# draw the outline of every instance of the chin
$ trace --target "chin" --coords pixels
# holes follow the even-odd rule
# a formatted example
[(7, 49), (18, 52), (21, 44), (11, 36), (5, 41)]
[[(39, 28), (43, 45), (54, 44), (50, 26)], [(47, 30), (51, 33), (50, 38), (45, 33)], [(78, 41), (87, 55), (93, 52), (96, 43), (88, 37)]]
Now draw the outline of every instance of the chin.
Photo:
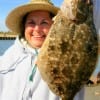
[(42, 47), (42, 45), (36, 45), (32, 47), (36, 48), (37, 48), (37, 49)]

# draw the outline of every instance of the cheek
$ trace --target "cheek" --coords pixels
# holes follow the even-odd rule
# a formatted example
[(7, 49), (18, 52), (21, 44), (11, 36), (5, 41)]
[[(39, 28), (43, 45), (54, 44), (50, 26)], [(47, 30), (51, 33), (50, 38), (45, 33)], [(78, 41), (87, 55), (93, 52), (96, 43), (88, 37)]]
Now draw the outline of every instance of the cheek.
[(31, 34), (33, 30), (31, 27), (26, 27), (25, 30), (25, 38), (29, 37)]
[(50, 28), (46, 29), (44, 27), (43, 32), (46, 34), (44, 35), (48, 35)]

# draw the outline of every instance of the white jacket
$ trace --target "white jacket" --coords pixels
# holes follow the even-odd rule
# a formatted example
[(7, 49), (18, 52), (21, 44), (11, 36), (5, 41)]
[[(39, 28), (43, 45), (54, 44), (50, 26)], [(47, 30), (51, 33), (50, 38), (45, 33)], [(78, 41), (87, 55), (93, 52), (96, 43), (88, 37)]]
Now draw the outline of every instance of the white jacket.
[(33, 85), (32, 87), (33, 91), (32, 98), (28, 97), (29, 98), (22, 99), (23, 97), (24, 92), (27, 82), (27, 81), (29, 78), (29, 74), (31, 73), (32, 67), (32, 62), (34, 62), (35, 58), (35, 52), (34, 50), (31, 52), (21, 44), (18, 38), (17, 38), (15, 42), (5, 53), (1, 58), (0, 56), (0, 100), (59, 100), (59, 97), (53, 94), (49, 89), (47, 85), (42, 79), (38, 70), (37, 68), (37, 71), (36, 71), (32, 85)]

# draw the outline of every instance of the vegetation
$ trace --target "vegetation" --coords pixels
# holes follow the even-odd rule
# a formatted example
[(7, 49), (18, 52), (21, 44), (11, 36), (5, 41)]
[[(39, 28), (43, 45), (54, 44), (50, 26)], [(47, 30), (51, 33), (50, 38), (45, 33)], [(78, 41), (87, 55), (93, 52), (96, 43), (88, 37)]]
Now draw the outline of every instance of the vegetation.
[(12, 39), (11, 40), (16, 38), (16, 34), (13, 32), (7, 31), (9, 32), (2, 32), (1, 30), (0, 35), (0, 40), (5, 40), (10, 39), (8, 40)]

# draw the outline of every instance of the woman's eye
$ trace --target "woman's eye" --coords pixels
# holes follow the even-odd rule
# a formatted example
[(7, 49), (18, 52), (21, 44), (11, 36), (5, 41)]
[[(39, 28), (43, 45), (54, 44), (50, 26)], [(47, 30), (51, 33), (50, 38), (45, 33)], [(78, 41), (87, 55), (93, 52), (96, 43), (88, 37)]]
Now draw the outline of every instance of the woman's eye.
[(27, 21), (26, 24), (29, 25), (35, 25), (35, 22), (33, 21)]
[(45, 22), (41, 22), (42, 25), (48, 25), (48, 22), (44, 21)]

